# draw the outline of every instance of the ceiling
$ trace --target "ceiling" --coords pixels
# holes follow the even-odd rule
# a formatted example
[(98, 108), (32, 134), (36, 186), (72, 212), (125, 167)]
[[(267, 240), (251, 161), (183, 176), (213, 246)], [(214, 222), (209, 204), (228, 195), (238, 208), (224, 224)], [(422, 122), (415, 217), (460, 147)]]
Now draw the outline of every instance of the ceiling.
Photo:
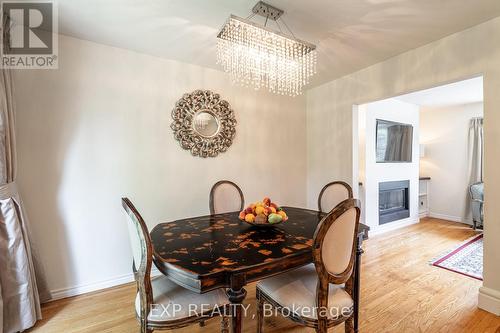
[(483, 102), (483, 76), (444, 85), (433, 88), (427, 89), (396, 97), (395, 98), (402, 101), (425, 107), (443, 107), (455, 105), (459, 105), (479, 102)]
[[(388, 58), (488, 20), (500, 15), (500, 0), (309, 0), (305, 1), (291, 0), (268, 0), (269, 3), (285, 10), (284, 20), (297, 37), (318, 44), (318, 72), (311, 85), (317, 85), (353, 72)], [(211, 68), (220, 69), (216, 62), (216, 34), (230, 14), (247, 17), (258, 0), (58, 0), (59, 31), (63, 34), (104, 44)]]

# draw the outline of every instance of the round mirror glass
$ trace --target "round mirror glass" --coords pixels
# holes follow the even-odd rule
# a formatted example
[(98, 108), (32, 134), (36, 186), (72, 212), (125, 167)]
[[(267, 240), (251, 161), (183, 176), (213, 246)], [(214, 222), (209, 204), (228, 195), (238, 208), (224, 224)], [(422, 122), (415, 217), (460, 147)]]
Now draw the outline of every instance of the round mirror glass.
[(215, 115), (209, 111), (201, 110), (194, 116), (193, 123), (193, 129), (200, 135), (206, 137), (210, 137), (216, 135), (219, 129), (219, 122)]

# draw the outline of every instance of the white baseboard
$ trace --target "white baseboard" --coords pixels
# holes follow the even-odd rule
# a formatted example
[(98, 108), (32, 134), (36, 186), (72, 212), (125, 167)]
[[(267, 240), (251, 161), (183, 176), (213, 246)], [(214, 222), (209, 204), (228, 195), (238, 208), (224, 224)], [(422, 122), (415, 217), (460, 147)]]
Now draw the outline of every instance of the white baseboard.
[(500, 291), (499, 291), (482, 286), (479, 290), (478, 303), (479, 308), (494, 314), (500, 317)]
[(415, 218), (417, 219), (405, 219), (398, 222), (393, 222), (381, 225), (375, 226), (370, 226), (369, 236), (373, 236), (388, 232), (394, 230), (411, 225), (415, 224), (419, 222), (419, 218)]
[[(105, 289), (128, 283), (135, 281), (133, 273), (123, 275), (117, 276), (113, 278), (87, 284), (82, 284), (75, 286), (71, 287), (51, 290), (52, 299), (48, 302), (64, 298), (80, 295), (91, 292)], [(156, 268), (153, 268), (151, 273), (152, 277), (161, 274)]]
[(463, 223), (467, 224), (472, 225), (472, 221), (466, 220), (465, 220), (461, 217), (443, 214), (433, 212), (429, 212), (429, 217), (434, 218), (446, 220), (456, 222)]

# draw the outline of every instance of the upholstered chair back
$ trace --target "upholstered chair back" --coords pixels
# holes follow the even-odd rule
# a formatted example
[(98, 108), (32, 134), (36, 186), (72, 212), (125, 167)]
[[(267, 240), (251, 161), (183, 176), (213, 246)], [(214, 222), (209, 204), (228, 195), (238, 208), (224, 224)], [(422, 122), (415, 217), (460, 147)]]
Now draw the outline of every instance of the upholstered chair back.
[(223, 180), (214, 184), (211, 190), (210, 195), (209, 202), (210, 214), (218, 214), (223, 213), (243, 210), (244, 206), (244, 197), (242, 191), (234, 182)]
[(473, 221), (483, 224), (484, 215), (483, 209), (484, 195), (484, 182), (478, 182), (471, 185), (470, 186), (469, 190), (472, 202), (471, 206)]
[(353, 197), (352, 189), (350, 185), (342, 181), (335, 181), (331, 182), (324, 186), (319, 195), (318, 200), (318, 210), (324, 212), (330, 212), (334, 208), (341, 202), (345, 200)]
[(321, 221), (316, 230), (314, 238), (314, 247), (313, 249), (314, 261), (320, 280), (328, 281), (330, 283), (340, 284), (345, 283), (351, 275), (355, 258), (356, 240), (358, 231), (360, 212), (360, 204), (359, 200), (351, 198), (343, 201), (339, 204)]
[(150, 273), (151, 275), (152, 257), (152, 246), (150, 236), (146, 225), (142, 217), (132, 203), (128, 198), (122, 198), (122, 206), (125, 212), (129, 235), (133, 256), (133, 261), (132, 268), (137, 285), (137, 290), (140, 295), (141, 320), (146, 320), (149, 313), (150, 304), (152, 303), (152, 291)]

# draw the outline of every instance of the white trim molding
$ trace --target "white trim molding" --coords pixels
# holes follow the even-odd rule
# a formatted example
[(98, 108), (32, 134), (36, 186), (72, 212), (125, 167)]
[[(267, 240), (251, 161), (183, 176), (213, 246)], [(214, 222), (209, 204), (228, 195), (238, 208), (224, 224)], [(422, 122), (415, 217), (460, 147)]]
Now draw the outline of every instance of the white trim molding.
[[(133, 282), (135, 281), (133, 273), (117, 276), (113, 278), (92, 283), (87, 284), (83, 284), (71, 287), (51, 290), (52, 297), (49, 302), (64, 298), (80, 295), (121, 285)], [(156, 268), (153, 268), (151, 272), (152, 278), (161, 274)]]
[(466, 220), (465, 221), (462, 217), (447, 215), (433, 212), (429, 212), (429, 217), (439, 219), (455, 222), (463, 223), (467, 224), (472, 225), (472, 221)]
[(375, 226), (370, 226), (370, 228), (369, 235), (372, 236), (381, 234), (398, 229), (415, 224), (420, 222), (419, 218), (415, 219), (411, 219), (407, 218), (399, 221), (391, 222), (386, 224)]
[(488, 288), (483, 286), (479, 288), (479, 292), (478, 303), (479, 308), (492, 313), (500, 317), (500, 291)]
[(134, 281), (134, 277), (132, 273), (130, 273), (105, 280), (87, 284), (83, 284), (71, 287), (66, 288), (56, 289), (51, 291), (52, 297), (50, 301), (54, 301), (60, 299), (79, 295), (112, 287), (123, 284), (129, 283)]

